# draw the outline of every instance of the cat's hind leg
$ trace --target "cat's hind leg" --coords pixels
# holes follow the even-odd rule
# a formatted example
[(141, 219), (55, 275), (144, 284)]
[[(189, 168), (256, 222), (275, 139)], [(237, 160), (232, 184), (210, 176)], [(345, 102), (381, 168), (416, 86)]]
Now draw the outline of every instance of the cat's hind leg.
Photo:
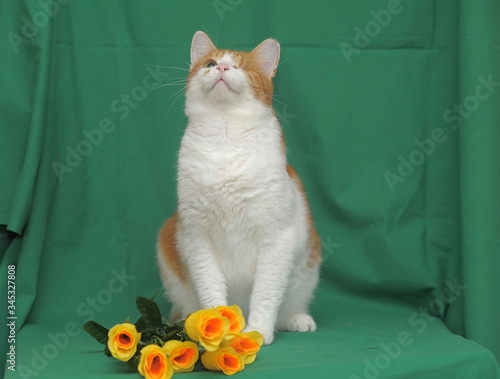
[(199, 302), (194, 288), (189, 281), (181, 281), (163, 260), (158, 259), (158, 263), (162, 280), (167, 297), (172, 306), (169, 319), (170, 322), (176, 322), (186, 318), (190, 314), (202, 308)]
[(170, 321), (175, 322), (187, 317), (190, 314), (200, 309), (200, 303), (194, 287), (179, 251), (177, 241), (178, 215), (176, 211), (173, 216), (166, 221), (160, 231), (157, 246), (157, 261), (162, 281), (167, 295), (172, 305)]
[(313, 268), (309, 261), (306, 264), (293, 271), (290, 277), (288, 286), (282, 303), (279, 310), (276, 328), (277, 331), (304, 332), (310, 331), (312, 332), (316, 330), (316, 324), (314, 320), (308, 312), (309, 304), (313, 296), (314, 290), (318, 282), (319, 276), (319, 262), (314, 262)]

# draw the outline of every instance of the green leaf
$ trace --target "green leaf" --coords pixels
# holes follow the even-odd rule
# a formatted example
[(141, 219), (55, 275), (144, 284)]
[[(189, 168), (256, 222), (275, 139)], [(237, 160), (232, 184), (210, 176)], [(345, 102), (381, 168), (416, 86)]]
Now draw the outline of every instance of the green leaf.
[(105, 355), (108, 357), (112, 357), (112, 355), (111, 351), (110, 351), (108, 346), (106, 345), (105, 349), (104, 350)]
[(186, 320), (184, 319), (182, 320), (181, 320), (174, 324), (176, 326), (182, 329), (184, 329), (185, 322)]
[(170, 340), (175, 339), (176, 335), (177, 335), (178, 331), (174, 330), (164, 334), (161, 338), (161, 340), (164, 342), (166, 342)]
[(185, 331), (180, 331), (177, 335), (179, 340), (185, 342), (183, 341), (187, 341), (196, 342), (189, 337)]
[(109, 330), (94, 321), (88, 321), (82, 326), (84, 330), (98, 342), (102, 344), (106, 345), (108, 340), (108, 334)]
[(138, 368), (139, 362), (140, 360), (138, 356), (133, 356), (132, 358), (127, 361), (127, 369), (130, 371), (134, 372), (138, 372)]
[(140, 352), (144, 347), (148, 346), (148, 343), (144, 341), (140, 340), (138, 344), (137, 351)]
[(162, 324), (162, 319), (160, 311), (158, 305), (153, 301), (144, 297), (138, 296), (136, 302), (137, 308), (143, 317), (145, 325), (148, 327), (153, 327), (153, 328), (158, 326)]
[(155, 299), (162, 291), (161, 290), (159, 291), (149, 300), (154, 301)]
[(145, 322), (144, 317), (142, 316), (137, 320), (135, 324), (137, 331), (141, 333), (148, 328)]
[(161, 347), (162, 345), (163, 347), (163, 342), (159, 337), (155, 335), (154, 337), (153, 335), (153, 342), (157, 345)]
[(162, 320), (165, 325), (170, 326), (175, 325), (173, 324), (166, 319), (165, 317), (162, 317)]

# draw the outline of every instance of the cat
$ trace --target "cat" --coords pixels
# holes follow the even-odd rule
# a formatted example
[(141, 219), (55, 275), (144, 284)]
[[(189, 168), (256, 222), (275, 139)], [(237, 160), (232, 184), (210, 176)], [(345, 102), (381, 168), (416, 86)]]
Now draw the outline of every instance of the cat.
[(321, 242), (314, 225), (306, 195), (296, 171), (287, 163), (282, 130), (272, 107), (273, 79), (279, 62), (280, 46), (275, 39), (267, 39), (250, 52), (217, 49), (205, 33), (198, 31), (193, 38), (191, 48), (191, 63), (186, 85), (185, 112), (188, 118), (188, 124), (182, 139), (178, 159), (177, 191), (178, 199), (176, 212), (164, 224), (159, 233), (157, 248), (157, 261), (166, 293), (172, 303), (171, 320), (177, 321), (200, 309), (236, 304), (241, 307), (247, 320), (245, 331), (258, 331), (264, 336), (264, 344), (273, 343), (274, 331), (316, 331), (316, 323), (308, 312), (308, 306), (318, 281), (321, 256)]

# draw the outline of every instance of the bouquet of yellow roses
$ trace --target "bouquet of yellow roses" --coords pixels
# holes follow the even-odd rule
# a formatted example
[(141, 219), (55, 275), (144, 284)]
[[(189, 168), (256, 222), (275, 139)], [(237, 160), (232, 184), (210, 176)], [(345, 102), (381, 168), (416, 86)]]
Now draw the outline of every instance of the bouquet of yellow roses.
[(246, 364), (254, 362), (256, 355), (263, 343), (263, 336), (257, 332), (241, 333), (245, 326), (245, 320), (239, 306), (221, 306), (211, 309), (200, 310), (188, 316), (186, 320), (175, 323), (170, 323), (163, 319), (158, 306), (153, 299), (138, 297), (136, 303), (141, 316), (135, 323), (125, 322), (108, 329), (94, 321), (87, 321), (83, 326), (84, 330), (100, 343), (105, 345), (105, 354), (126, 362), (129, 370), (138, 372), (147, 379), (170, 379), (174, 373), (192, 372), (201, 354), (201, 363), (207, 370), (220, 371), (229, 376), (243, 370)]

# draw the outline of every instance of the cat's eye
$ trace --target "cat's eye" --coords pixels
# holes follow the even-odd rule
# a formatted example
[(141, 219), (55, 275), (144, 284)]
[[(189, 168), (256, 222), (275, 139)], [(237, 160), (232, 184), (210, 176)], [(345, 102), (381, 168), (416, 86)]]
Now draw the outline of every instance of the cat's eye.
[(209, 61), (205, 63), (204, 67), (207, 68), (211, 68), (216, 66), (218, 64), (215, 61), (211, 60), (209, 60)]

